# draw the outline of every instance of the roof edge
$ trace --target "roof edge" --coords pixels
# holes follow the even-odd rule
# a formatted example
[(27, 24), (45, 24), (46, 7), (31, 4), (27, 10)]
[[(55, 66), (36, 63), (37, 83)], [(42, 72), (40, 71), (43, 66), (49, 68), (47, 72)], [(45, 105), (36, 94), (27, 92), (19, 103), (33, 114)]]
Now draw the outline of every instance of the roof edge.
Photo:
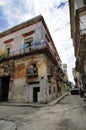
[(39, 15), (31, 19), (21, 23), (13, 27), (8, 29), (8, 30), (5, 31), (0, 33), (0, 38), (5, 36), (20, 29), (24, 28), (28, 26), (36, 23), (42, 20), (43, 18), (43, 16), (41, 15)]

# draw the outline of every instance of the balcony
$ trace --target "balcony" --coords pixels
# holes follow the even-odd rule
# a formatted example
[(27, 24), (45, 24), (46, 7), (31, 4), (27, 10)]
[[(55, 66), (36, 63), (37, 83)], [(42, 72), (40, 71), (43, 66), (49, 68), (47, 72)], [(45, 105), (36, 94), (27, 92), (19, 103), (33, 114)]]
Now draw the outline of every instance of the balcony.
[(52, 61), (53, 62), (54, 62), (56, 66), (60, 63), (58, 62), (56, 56), (49, 45), (48, 45), (46, 41), (42, 41), (44, 42), (39, 42), (39, 44), (34, 45), (36, 44), (30, 46), (24, 47), (22, 47), (24, 44), (19, 48), (15, 50), (14, 48), (14, 50), (10, 50), (10, 51), (9, 55), (3, 54), (5, 55), (0, 56), (0, 61), (2, 61), (10, 59), (15, 59), (19, 57), (22, 57), (35, 54), (40, 53), (38, 54), (45, 53)]
[(86, 55), (86, 34), (81, 34), (80, 45), (79, 51), (79, 55), (82, 57), (85, 57)]
[(11, 51), (9, 55), (5, 54), (1, 56), (0, 57), (0, 61), (7, 59), (12, 58), (23, 55), (25, 55), (36, 52), (37, 51), (43, 50), (43, 49), (48, 47), (48, 44), (45, 42), (43, 42), (37, 45), (33, 45), (28, 47), (23, 47), (22, 49), (22, 47), (18, 49), (14, 50)]
[(38, 76), (38, 72), (36, 67), (32, 68), (28, 68), (27, 71), (26, 75), (27, 73), (27, 77), (37, 77)]
[(53, 71), (52, 67), (48, 67), (47, 70), (47, 76), (51, 76), (49, 77), (53, 76)]

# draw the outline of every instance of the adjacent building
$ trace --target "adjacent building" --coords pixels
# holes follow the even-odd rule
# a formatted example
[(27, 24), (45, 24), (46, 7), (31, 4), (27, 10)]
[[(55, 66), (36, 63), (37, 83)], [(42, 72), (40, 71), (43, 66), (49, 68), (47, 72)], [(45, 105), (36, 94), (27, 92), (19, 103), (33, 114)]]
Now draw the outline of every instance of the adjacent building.
[(46, 103), (54, 99), (62, 93), (61, 91), (61, 87), (63, 79), (62, 78), (63, 72), (61, 68), (61, 60), (59, 55), (56, 49), (53, 41), (50, 34), (45, 22), (42, 16), (41, 15), (36, 17), (18, 25), (8, 30), (1, 33), (0, 34), (0, 102), (8, 102), (6, 101), (13, 102), (33, 102)]
[(67, 68), (67, 64), (62, 64), (63, 76), (63, 81), (64, 89), (62, 90), (68, 91), (69, 90), (69, 86), (70, 82), (68, 78)]
[(72, 71), (75, 83), (75, 86), (80, 88), (81, 86), (82, 88), (83, 84), (81, 78), (80, 73), (75, 70), (75, 68), (73, 68)]
[(75, 53), (76, 60), (75, 67), (75, 71), (79, 73), (79, 78), (81, 80), (78, 80), (78, 78), (75, 78), (75, 81), (76, 79), (79, 84), (79, 81), (81, 85), (81, 81), (85, 92), (86, 92), (86, 0), (69, 0), (70, 17), (71, 31), (71, 37), (73, 40), (74, 49)]

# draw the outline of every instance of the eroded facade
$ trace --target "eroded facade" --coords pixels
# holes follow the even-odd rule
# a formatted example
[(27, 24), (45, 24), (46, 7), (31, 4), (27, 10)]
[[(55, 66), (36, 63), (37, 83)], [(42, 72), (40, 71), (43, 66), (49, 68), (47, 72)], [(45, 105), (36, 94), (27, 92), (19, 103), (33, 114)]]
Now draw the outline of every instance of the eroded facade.
[[(0, 33), (0, 100), (1, 102), (5, 101), (14, 102), (33, 102), (46, 103), (56, 98), (61, 92), (62, 71), (60, 66), (61, 62), (61, 60), (57, 51), (55, 47), (52, 39), (49, 32), (44, 20), (42, 16), (38, 16), (34, 18), (14, 27), (4, 32)], [(58, 66), (58, 70), (56, 69)]]

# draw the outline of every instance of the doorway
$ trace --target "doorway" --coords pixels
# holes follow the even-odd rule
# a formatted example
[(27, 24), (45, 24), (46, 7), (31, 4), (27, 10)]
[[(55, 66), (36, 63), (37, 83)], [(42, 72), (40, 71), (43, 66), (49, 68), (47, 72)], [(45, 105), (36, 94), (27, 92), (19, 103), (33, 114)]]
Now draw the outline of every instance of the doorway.
[(10, 76), (4, 76), (6, 77), (1, 77), (0, 80), (0, 100), (1, 102), (8, 101), (9, 88)]
[(38, 87), (34, 87), (33, 90), (33, 102), (38, 102), (38, 93), (40, 90), (40, 88)]

